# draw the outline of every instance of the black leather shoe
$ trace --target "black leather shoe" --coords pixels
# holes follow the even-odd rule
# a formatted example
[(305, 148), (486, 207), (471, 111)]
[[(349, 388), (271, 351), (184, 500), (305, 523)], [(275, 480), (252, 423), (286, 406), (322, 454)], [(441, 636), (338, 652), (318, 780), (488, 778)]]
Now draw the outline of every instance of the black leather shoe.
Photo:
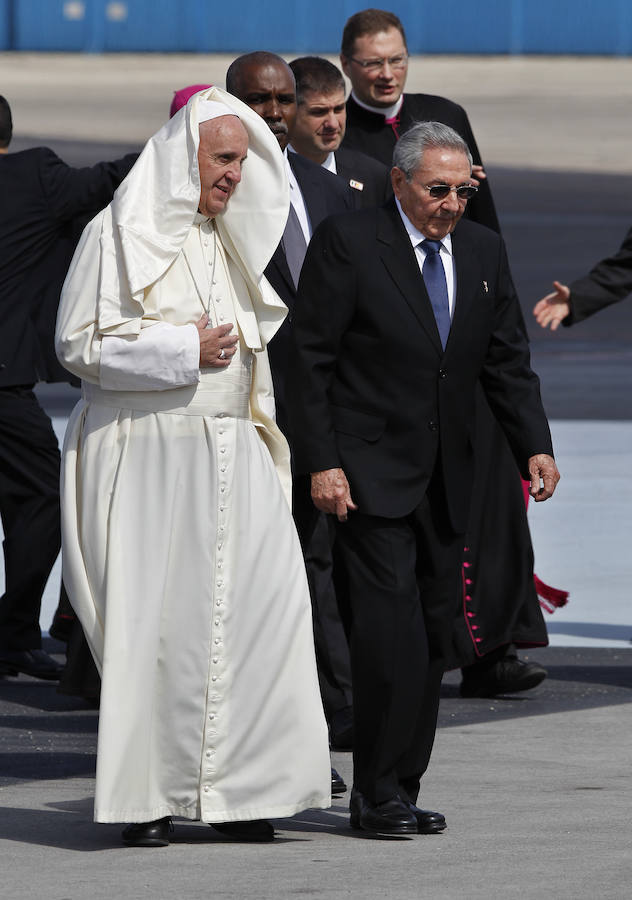
[(419, 834), (431, 834), (438, 833), (445, 829), (447, 824), (445, 818), (441, 813), (418, 808), (415, 804), (408, 802), (407, 804), (408, 808), (415, 817), (417, 822), (417, 830)]
[(146, 823), (135, 823), (127, 825), (122, 832), (122, 837), (123, 843), (127, 846), (138, 847), (163, 847), (169, 845), (169, 832), (174, 830), (169, 816)]
[(478, 672), (476, 666), (470, 667), (464, 671), (464, 677), (460, 687), (460, 695), (465, 698), (488, 698), (504, 694), (529, 690), (540, 684), (548, 674), (545, 668), (535, 663), (528, 663), (521, 660), (516, 656), (508, 655), (498, 661), (486, 671)]
[(274, 838), (274, 829), (270, 822), (266, 820), (253, 820), (251, 821), (243, 821), (219, 823), (212, 823), (212, 827), (220, 833), (241, 841), (258, 842), (272, 841)]
[(380, 835), (402, 835), (419, 833), (419, 826), (416, 817), (407, 804), (398, 796), (382, 803), (374, 805), (369, 805), (358, 791), (354, 789), (351, 796), (350, 809), (350, 824), (352, 828), (361, 830)]
[(342, 777), (334, 768), (331, 768), (331, 791), (332, 795), (339, 795), (345, 793), (347, 790), (347, 786)]
[(64, 667), (43, 650), (39, 649), (16, 651), (6, 651), (0, 654), (0, 675), (17, 676), (20, 672), (36, 678), (47, 680), (59, 680)]

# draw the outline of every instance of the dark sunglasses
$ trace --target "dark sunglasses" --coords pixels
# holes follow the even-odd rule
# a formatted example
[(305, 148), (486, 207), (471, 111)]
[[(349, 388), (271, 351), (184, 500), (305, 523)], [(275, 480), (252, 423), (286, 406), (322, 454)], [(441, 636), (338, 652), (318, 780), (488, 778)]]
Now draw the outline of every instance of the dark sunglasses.
[(452, 187), (446, 184), (435, 184), (431, 185), (422, 185), (433, 199), (445, 199), (450, 192), (454, 191), (459, 199), (468, 200), (474, 196), (478, 190), (477, 186), (470, 185), (461, 185), (456, 187)]

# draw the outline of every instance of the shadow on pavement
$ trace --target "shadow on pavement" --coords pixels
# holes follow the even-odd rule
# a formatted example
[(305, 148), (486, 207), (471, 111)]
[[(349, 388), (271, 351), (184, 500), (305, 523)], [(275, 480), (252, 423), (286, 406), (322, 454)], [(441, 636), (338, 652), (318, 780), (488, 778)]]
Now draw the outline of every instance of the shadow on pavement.
[(121, 825), (96, 826), (92, 821), (93, 798), (86, 798), (80, 800), (48, 805), (51, 809), (0, 808), (0, 839), (29, 845), (40, 845), (69, 850), (88, 852), (110, 850), (121, 847), (120, 835)]
[(3, 774), (0, 778), (0, 784), (5, 781), (21, 781), (50, 780), (64, 778), (94, 776), (96, 769), (96, 753), (83, 750), (75, 751), (62, 751), (54, 750), (5, 752), (0, 753), (0, 770)]

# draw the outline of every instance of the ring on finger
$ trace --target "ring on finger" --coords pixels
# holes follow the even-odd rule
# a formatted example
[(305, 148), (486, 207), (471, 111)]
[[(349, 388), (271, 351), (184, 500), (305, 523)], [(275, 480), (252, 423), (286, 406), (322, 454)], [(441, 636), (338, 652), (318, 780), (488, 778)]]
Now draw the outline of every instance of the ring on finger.
[(224, 348), (221, 348), (219, 354), (218, 353), (218, 358), (223, 360), (224, 359), (226, 358), (226, 353)]

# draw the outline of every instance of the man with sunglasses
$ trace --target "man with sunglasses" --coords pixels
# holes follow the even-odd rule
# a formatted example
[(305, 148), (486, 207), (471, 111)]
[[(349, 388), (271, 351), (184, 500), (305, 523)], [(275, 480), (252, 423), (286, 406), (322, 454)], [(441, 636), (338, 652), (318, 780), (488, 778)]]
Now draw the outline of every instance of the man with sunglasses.
[[(480, 391), (476, 394), (478, 431), (472, 438), (476, 455), (475, 482), (464, 559), (464, 605), (455, 618), (455, 651), (447, 662), (448, 668), (462, 668), (461, 695), (468, 697), (493, 696), (532, 689), (546, 677), (546, 670), (536, 663), (519, 659), (515, 648), (547, 645), (547, 631), (534, 584), (533, 551), (520, 478), (507, 443)], [(433, 120), (452, 127), (465, 141), (473, 158), (472, 173), (480, 189), (467, 203), (464, 216), (497, 232), (501, 232), (490, 189), (466, 112), (461, 106), (441, 96), (403, 93), (407, 73), (408, 52), (404, 27), (395, 13), (368, 8), (349, 17), (343, 32), (341, 52), (342, 67), (353, 87), (347, 103), (347, 126), (343, 147), (362, 151), (390, 166), (397, 140), (416, 122)]]
[(310, 472), (314, 505), (337, 518), (337, 544), (349, 578), (351, 613), (351, 655), (354, 702), (354, 788), (351, 799), (351, 826), (376, 834), (433, 834), (446, 828), (444, 815), (418, 807), (420, 780), (427, 767), (435, 733), (442, 673), (452, 652), (453, 622), (461, 597), (461, 559), (474, 474), (472, 436), (475, 426), (475, 390), (479, 380), (537, 502), (552, 496), (558, 477), (536, 375), (531, 371), (526, 331), (501, 238), (490, 230), (461, 218), (474, 193), (469, 148), (455, 130), (433, 122), (417, 124), (400, 139), (394, 154), (392, 177), (395, 199), (386, 206), (333, 217), (316, 229), (305, 258), (294, 315), (289, 404), (297, 472)]
[(403, 24), (394, 13), (376, 9), (365, 9), (351, 16), (344, 26), (340, 56), (342, 69), (351, 82), (352, 90), (347, 102), (347, 123), (343, 146), (371, 156), (390, 167), (394, 148), (399, 137), (414, 123), (420, 121), (438, 121), (450, 126), (466, 141), (473, 158), (473, 174), (480, 182), (480, 190), (468, 204), (465, 216), (498, 231), (499, 225), (490, 190), (486, 182), (480, 155), (466, 112), (461, 106), (445, 98), (427, 94), (403, 94), (408, 66), (408, 51)]

